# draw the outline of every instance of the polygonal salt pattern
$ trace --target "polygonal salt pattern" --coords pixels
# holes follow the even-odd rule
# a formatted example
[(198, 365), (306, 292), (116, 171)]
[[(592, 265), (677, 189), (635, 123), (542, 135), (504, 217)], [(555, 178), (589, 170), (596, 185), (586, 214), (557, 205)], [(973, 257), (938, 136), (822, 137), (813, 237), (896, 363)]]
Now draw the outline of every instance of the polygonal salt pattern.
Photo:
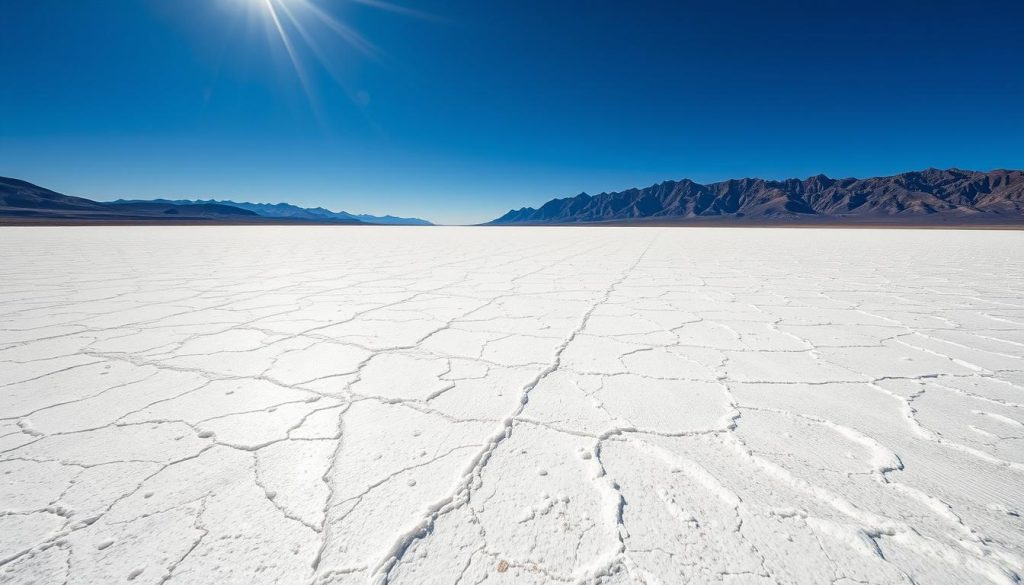
[(1024, 233), (1016, 231), (820, 229), (215, 227), (0, 228), (0, 584), (426, 583), (797, 583), (1017, 583), (1024, 574)]

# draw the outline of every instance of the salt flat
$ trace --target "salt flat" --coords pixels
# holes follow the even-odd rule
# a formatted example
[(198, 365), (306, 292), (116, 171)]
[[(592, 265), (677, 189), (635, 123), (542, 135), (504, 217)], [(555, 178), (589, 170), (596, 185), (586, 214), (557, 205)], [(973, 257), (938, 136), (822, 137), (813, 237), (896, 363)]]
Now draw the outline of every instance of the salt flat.
[(1024, 233), (975, 231), (579, 228), (96, 227), (0, 229), (0, 583), (136, 584), (361, 583), (1018, 583), (1024, 566)]

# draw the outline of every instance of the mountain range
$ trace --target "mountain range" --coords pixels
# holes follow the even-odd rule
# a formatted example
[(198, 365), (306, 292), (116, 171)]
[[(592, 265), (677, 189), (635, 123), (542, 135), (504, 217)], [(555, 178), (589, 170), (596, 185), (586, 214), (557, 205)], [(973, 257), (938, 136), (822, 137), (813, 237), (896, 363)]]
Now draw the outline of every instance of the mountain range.
[(971, 171), (953, 168), (945, 170), (931, 168), (887, 177), (833, 179), (824, 175), (778, 181), (753, 178), (728, 180), (704, 185), (690, 180), (667, 181), (647, 187), (594, 195), (582, 193), (574, 197), (554, 199), (537, 208), (526, 207), (510, 211), (486, 225), (612, 223), (674, 224), (729, 223), (783, 223), (938, 224), (1024, 224), (1024, 170)]
[(250, 211), (260, 216), (265, 217), (295, 219), (315, 221), (320, 220), (354, 220), (364, 223), (384, 225), (406, 225), (429, 226), (434, 224), (428, 221), (418, 218), (407, 218), (388, 215), (378, 216), (363, 214), (353, 214), (343, 211), (335, 212), (322, 207), (306, 208), (286, 203), (263, 203), (237, 202), (229, 200), (190, 200), (186, 199), (176, 200), (157, 199), (153, 200), (132, 200), (118, 199), (112, 203), (119, 204), (137, 203), (147, 201), (180, 205), (220, 205), (229, 206)]
[(230, 201), (200, 200), (122, 200), (103, 202), (59, 193), (19, 179), (0, 177), (0, 223), (37, 224), (120, 223), (146, 223), (301, 224), (359, 225), (376, 224), (415, 225), (433, 225), (421, 219), (386, 216), (381, 217), (334, 212), (321, 208), (307, 209), (284, 203), (272, 204), (235, 203)]
[[(804, 179), (772, 180), (749, 178), (702, 184), (687, 179), (659, 183), (646, 188), (554, 199), (537, 208), (526, 207), (510, 212), (484, 225), (548, 225), (571, 224), (652, 225), (812, 225), (1024, 226), (1024, 170), (976, 171), (932, 168), (885, 177), (833, 179), (822, 174)], [(211, 200), (122, 200), (103, 202), (61, 194), (22, 180), (0, 177), (0, 223), (44, 224), (49, 223), (219, 223), (236, 224), (433, 225), (424, 219), (389, 216), (359, 215), (317, 207), (305, 208), (286, 203), (274, 204)]]

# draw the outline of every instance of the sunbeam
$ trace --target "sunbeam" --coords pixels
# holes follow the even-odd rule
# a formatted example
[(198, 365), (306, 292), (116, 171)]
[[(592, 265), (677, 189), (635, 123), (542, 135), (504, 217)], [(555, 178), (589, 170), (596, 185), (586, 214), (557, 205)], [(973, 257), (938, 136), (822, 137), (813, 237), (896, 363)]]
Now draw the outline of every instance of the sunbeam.
[[(320, 64), (346, 94), (351, 102), (359, 106), (364, 105), (359, 98), (359, 93), (351, 88), (327, 53), (288, 3), (281, 2), (278, 7), (298, 33), (302, 40), (311, 51)], [(290, 4), (298, 4), (303, 8), (312, 9), (314, 15), (360, 52), (375, 61), (379, 60), (376, 48), (355, 31), (342, 23), (306, 0), (296, 0)], [(315, 109), (320, 108), (311, 95), (307, 96)], [(319, 111), (315, 114), (319, 117)]]
[(396, 4), (382, 0), (352, 0), (353, 2), (367, 6), (394, 13), (412, 17), (430, 20), (437, 20), (436, 16), (429, 13)]
[[(353, 27), (337, 17), (315, 0), (247, 0), (246, 5), (257, 6), (268, 22), (271, 40), (282, 47), (310, 103), (317, 108), (313, 85), (301, 57), (303, 50), (307, 50), (342, 88), (354, 103), (358, 102), (353, 91), (344, 83), (335, 65), (336, 59), (322, 43), (332, 37), (342, 41), (366, 58), (376, 61), (382, 60), (382, 51)], [(405, 16), (423, 19), (435, 19), (433, 15), (384, 0), (346, 0), (337, 4), (359, 5)], [(318, 39), (319, 32), (323, 30), (329, 35)]]
[[(286, 52), (306, 96), (314, 110), (318, 109), (316, 103), (311, 85), (293, 44), (282, 23), (275, 7), (275, 1), (279, 2), (282, 0), (263, 0), (265, 6), (280, 40)], [(282, 4), (283, 11), (287, 12), (287, 8)]]
[(363, 36), (351, 27), (330, 15), (314, 3), (307, 0), (298, 0), (298, 4), (309, 11), (325, 25), (335, 32), (338, 36), (368, 57), (376, 59), (380, 56), (377, 48)]

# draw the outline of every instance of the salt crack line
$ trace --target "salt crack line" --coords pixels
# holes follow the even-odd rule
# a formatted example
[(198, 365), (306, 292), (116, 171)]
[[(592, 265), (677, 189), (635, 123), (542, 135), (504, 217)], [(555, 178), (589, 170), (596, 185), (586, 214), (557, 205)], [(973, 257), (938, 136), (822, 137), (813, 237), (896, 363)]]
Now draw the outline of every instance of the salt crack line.
[(470, 493), (475, 480), (479, 480), (482, 471), (500, 443), (510, 437), (515, 418), (523, 412), (529, 400), (529, 394), (546, 378), (560, 368), (562, 355), (566, 349), (586, 327), (592, 315), (598, 307), (607, 302), (617, 286), (624, 282), (644, 258), (653, 244), (653, 239), (638, 257), (636, 261), (623, 272), (622, 276), (608, 286), (601, 297), (584, 313), (577, 326), (556, 349), (552, 362), (521, 389), (519, 404), (515, 410), (503, 420), (501, 426), (468, 465), (466, 470), (456, 484), (454, 493), (428, 506), (424, 517), (409, 529), (402, 533), (370, 575), (367, 583), (374, 585), (387, 585), (390, 572), (399, 562), (413, 542), (428, 535), (439, 517), (469, 501)]

